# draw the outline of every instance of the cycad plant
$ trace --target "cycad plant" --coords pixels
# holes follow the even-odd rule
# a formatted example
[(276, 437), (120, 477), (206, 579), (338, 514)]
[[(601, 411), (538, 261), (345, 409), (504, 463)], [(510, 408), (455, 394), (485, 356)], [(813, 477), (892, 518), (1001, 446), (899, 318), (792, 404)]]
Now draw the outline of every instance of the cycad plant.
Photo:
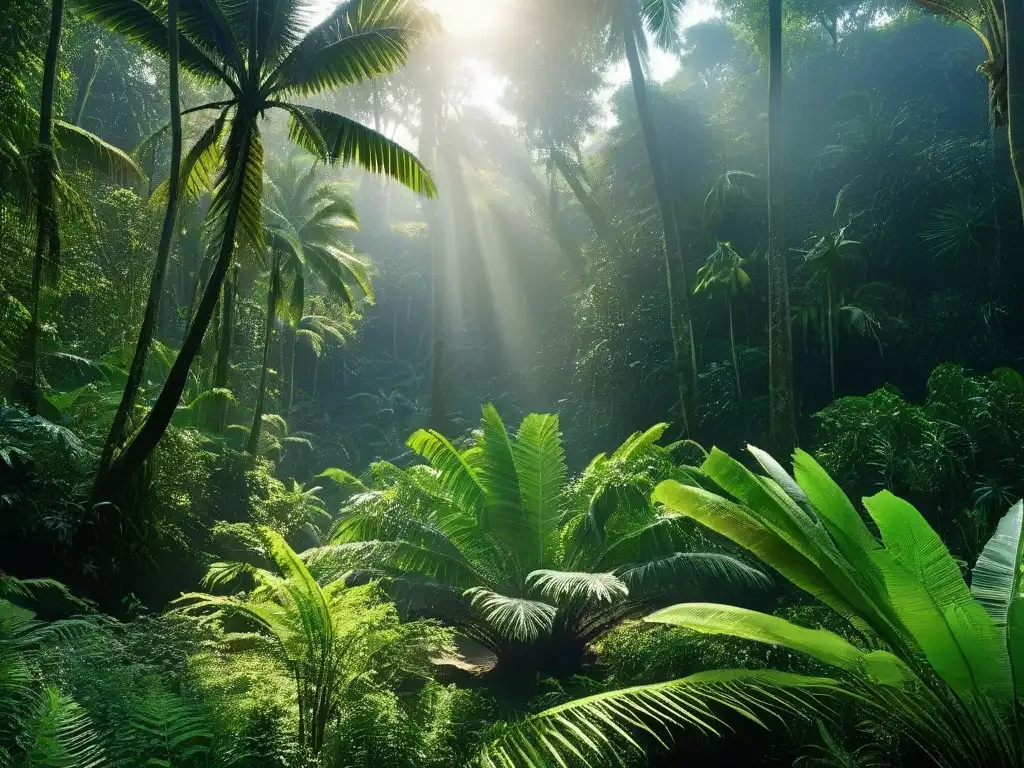
[[(207, 283), (168, 379), (141, 429), (111, 464), (100, 487), (121, 483), (142, 466), (168, 425), (188, 380), (189, 371), (212, 319), (237, 246), (261, 253), (263, 248), (262, 205), (264, 158), (261, 124), (267, 112), (282, 111), (289, 116), (289, 138), (325, 163), (357, 164), (369, 172), (391, 176), (420, 194), (435, 195), (434, 183), (416, 158), (393, 141), (350, 118), (294, 101), (377, 77), (400, 68), (429, 25), (419, 6), (404, 0), (345, 0), (317, 26), (307, 30), (305, 23), (317, 6), (314, 2), (280, 0), (216, 1), (184, 4), (179, 13), (180, 67), (195, 79), (221, 88), (224, 97), (187, 109), (183, 113), (215, 113), (215, 119), (184, 157), (180, 186), (188, 190), (194, 177), (209, 177), (213, 168), (218, 173), (209, 218), (218, 227), (220, 245)], [(160, 56), (167, 57), (169, 34), (162, 18), (154, 9), (161, 4), (122, 0), (72, 0), (83, 16), (119, 33)]]
[[(245, 563), (215, 563), (204, 581), (210, 589), (245, 575), (255, 584), (249, 592), (231, 596), (197, 593), (184, 594), (177, 602), (180, 612), (200, 615), (236, 628), (228, 633), (228, 637), (255, 643), (256, 650), (283, 664), (295, 681), (298, 712), (298, 736), (301, 746), (317, 756), (322, 751), (329, 728), (339, 715), (339, 706), (346, 696), (372, 690), (380, 683), (407, 673), (426, 674), (431, 649), (423, 645), (422, 653), (416, 653), (420, 644), (430, 640), (430, 633), (396, 632), (393, 608), (376, 600), (372, 586), (347, 588), (341, 579), (321, 586), (281, 535), (267, 528), (260, 529), (267, 545), (263, 554), (275, 564), (277, 573)], [(385, 659), (393, 660), (395, 643), (405, 643), (399, 658), (419, 668), (405, 668), (385, 663)]]
[[(461, 449), (437, 432), (421, 430), (410, 437), (409, 446), (429, 462), (401, 470), (388, 464), (377, 464), (375, 489), (361, 488), (341, 512), (328, 545), (305, 554), (315, 568), (364, 569), (367, 576), (386, 579), (411, 612), (434, 616), (490, 650), (497, 658), (495, 674), (517, 690), (529, 693), (539, 671), (564, 678), (581, 669), (587, 645), (625, 618), (643, 614), (709, 582), (756, 585), (765, 581), (760, 573), (727, 554), (684, 551), (692, 540), (676, 515), (661, 515), (649, 502), (650, 491), (659, 479), (688, 476), (686, 470), (673, 466), (668, 448), (656, 446), (667, 425), (633, 435), (611, 455), (598, 455), (578, 479), (570, 484), (556, 415), (527, 415), (516, 434), (510, 434), (493, 405), (484, 407), (482, 425), (469, 446)], [(351, 476), (337, 475), (351, 485)]]
[[(689, 517), (735, 541), (848, 622), (852, 641), (825, 629), (809, 629), (763, 613), (714, 604), (681, 604), (652, 615), (648, 620), (772, 644), (809, 657), (835, 670), (835, 679), (774, 673), (768, 688), (758, 674), (739, 670), (714, 672), (668, 683), (600, 694), (533, 717), (488, 750), (484, 760), (491, 765), (530, 765), (560, 753), (584, 754), (590, 763), (604, 762), (601, 749), (630, 741), (631, 728), (690, 724), (708, 731), (715, 723), (709, 704), (724, 705), (752, 718), (759, 709), (777, 711), (806, 706), (815, 690), (843, 691), (901, 735), (921, 759), (940, 766), (1019, 766), (1024, 750), (1018, 725), (1024, 645), (1021, 629), (1021, 568), (1024, 558), (1024, 504), (1017, 503), (1000, 522), (973, 569), (970, 588), (941, 539), (912, 505), (886, 491), (862, 500), (880, 540), (851, 501), (807, 453), (797, 452), (792, 477), (766, 453), (750, 448), (767, 475), (757, 475), (718, 450), (711, 453), (701, 470), (725, 495), (671, 481), (660, 484), (653, 497), (669, 512)], [(536, 749), (525, 762), (514, 759), (516, 747)], [(722, 682), (729, 682), (725, 695), (719, 695)]]
[(698, 282), (694, 290), (695, 294), (716, 294), (723, 297), (727, 307), (731, 355), (736, 379), (737, 401), (741, 409), (743, 401), (741, 380), (736, 348), (733, 313), (733, 300), (736, 295), (750, 288), (750, 278), (744, 267), (745, 261), (728, 242), (719, 242), (715, 250), (697, 273)]
[[(297, 328), (305, 316), (307, 283), (315, 279), (331, 297), (351, 310), (358, 296), (373, 297), (367, 264), (352, 252), (350, 235), (359, 225), (352, 198), (338, 183), (324, 179), (316, 163), (305, 164), (293, 156), (283, 163), (275, 181), (269, 182), (270, 196), (264, 204), (266, 235), (270, 243), (270, 268), (262, 370), (248, 449), (250, 453), (255, 453), (259, 442), (261, 421), (263, 416), (273, 331), (277, 318), (282, 317), (290, 328)], [(293, 392), (294, 347), (296, 342), (293, 337), (289, 376), (289, 393)], [(285, 285), (290, 287), (287, 298), (283, 294)]]

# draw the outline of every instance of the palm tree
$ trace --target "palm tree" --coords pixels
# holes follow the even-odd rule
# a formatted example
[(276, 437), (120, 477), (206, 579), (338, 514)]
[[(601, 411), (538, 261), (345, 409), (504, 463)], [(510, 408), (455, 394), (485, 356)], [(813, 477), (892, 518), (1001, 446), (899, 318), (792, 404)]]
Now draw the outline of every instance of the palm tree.
[(750, 277), (743, 268), (745, 261), (727, 242), (719, 242), (715, 250), (697, 273), (697, 285), (693, 293), (717, 293), (723, 296), (727, 307), (731, 353), (736, 380), (737, 398), (741, 410), (743, 399), (736, 347), (733, 317), (733, 298), (742, 291), (748, 290), (750, 286)]
[[(1005, 515), (979, 557), (968, 588), (959, 566), (934, 530), (911, 504), (885, 491), (862, 501), (882, 540), (877, 539), (843, 491), (807, 453), (796, 452), (794, 479), (766, 453), (750, 448), (767, 475), (756, 475), (720, 451), (711, 452), (701, 471), (730, 497), (668, 480), (657, 488), (655, 497), (667, 510), (693, 519), (739, 544), (849, 623), (851, 633), (863, 640), (859, 646), (831, 631), (801, 627), (777, 616), (721, 605), (683, 603), (648, 618), (700, 632), (738, 637), (774, 645), (806, 656), (835, 670), (836, 679), (774, 673), (768, 681), (744, 670), (719, 671), (654, 686), (642, 686), (583, 699), (540, 714), (488, 750), (484, 764), (509, 765), (515, 746), (538, 745), (520, 765), (537, 765), (533, 758), (569, 750), (601, 763), (600, 750), (621, 742), (610, 731), (687, 723), (708, 730), (708, 699), (753, 717), (756, 709), (782, 711), (810, 704), (814, 690), (853, 694), (870, 713), (907, 737), (927, 761), (937, 766), (1019, 766), (1024, 750), (1019, 728), (1024, 642), (1020, 629), (1022, 562), (1024, 555), (1024, 503), (1018, 503)], [(724, 697), (713, 694), (723, 679), (732, 682)]]
[(784, 226), (783, 124), (782, 0), (768, 0), (769, 28), (768, 160), (768, 239), (767, 258), (769, 278), (769, 394), (770, 440), (775, 450), (785, 454), (792, 450), (796, 443), (793, 370), (793, 347)]
[[(88, 132), (55, 118), (56, 79), (63, 25), (65, 0), (53, 0), (48, 40), (43, 66), (38, 141), (27, 163), (23, 158), (18, 139), (23, 137), (16, 128), (0, 135), (0, 166), (26, 202), (35, 206), (36, 240), (32, 270), (30, 305), (31, 319), (23, 355), (29, 370), (23, 397), (31, 410), (37, 407), (41, 292), (45, 276), (54, 277), (60, 254), (59, 209), (69, 204), (73, 195), (60, 173), (58, 150), (118, 180), (140, 180), (144, 174), (127, 155)], [(15, 125), (29, 114), (11, 115)]]
[(836, 324), (846, 288), (846, 274), (851, 264), (857, 260), (861, 243), (847, 237), (848, 224), (812, 240), (811, 248), (804, 252), (804, 268), (809, 272), (809, 283), (819, 291), (825, 323), (832, 399), (836, 399), (835, 354), (837, 343)]
[[(315, 278), (332, 297), (351, 310), (357, 298), (353, 288), (369, 299), (373, 298), (367, 264), (351, 253), (348, 245), (351, 231), (358, 227), (358, 220), (351, 197), (338, 183), (324, 180), (315, 162), (306, 167), (294, 157), (282, 164), (276, 183), (268, 183), (272, 198), (264, 204), (266, 236), (271, 244), (263, 362), (257, 400), (247, 450), (254, 455), (258, 446), (264, 407), (273, 329), (278, 315), (278, 305), (289, 326), (298, 327), (305, 313), (307, 280)], [(290, 294), (286, 301), (282, 300), (284, 282), (290, 283)], [(294, 368), (294, 338), (291, 367)]]
[[(206, 173), (212, 163), (221, 169), (209, 215), (220, 226), (220, 246), (209, 279), (179, 353), (162, 390), (140, 430), (110, 466), (99, 486), (117, 485), (133, 475), (142, 466), (165, 431), (188, 380), (188, 374), (214, 314), (237, 245), (261, 253), (263, 240), (261, 221), (264, 156), (260, 125), (265, 112), (279, 110), (289, 115), (289, 138), (325, 163), (357, 164), (373, 173), (387, 174), (419, 193), (432, 196), (437, 192), (426, 170), (412, 154), (380, 134), (345, 116), (288, 100), (371, 79), (401, 67), (427, 26), (423, 13), (403, 0), (346, 0), (319, 25), (302, 34), (306, 5), (282, 0), (257, 0), (243, 4), (217, 0), (203, 3), (180, 18), (180, 66), (201, 81), (225, 87), (225, 97), (182, 112), (216, 111), (217, 118), (185, 157), (181, 184), (186, 187), (193, 173)], [(168, 31), (163, 21), (145, 5), (129, 0), (72, 0), (86, 18), (104, 25), (157, 54), (167, 56)]]
[(650, 31), (664, 45), (675, 38), (684, 4), (684, 0), (617, 0), (618, 16), (612, 23), (622, 35), (643, 137), (653, 176), (665, 243), (665, 260), (675, 366), (679, 389), (681, 421), (684, 435), (692, 434), (694, 427), (693, 417), (697, 387), (696, 350), (688, 299), (689, 289), (681, 240), (660, 144), (651, 109), (642, 60), (642, 50), (646, 48), (646, 32)]
[(1020, 42), (1024, 33), (1024, 10), (1013, 0), (914, 0), (918, 5), (936, 14), (966, 25), (976, 33), (985, 49), (988, 58), (978, 69), (988, 78), (990, 119), (994, 128), (1006, 127), (1009, 141), (1010, 158), (1017, 184), (1023, 216), (1024, 212), (1024, 115), (1024, 45)]
[[(726, 554), (685, 551), (691, 543), (673, 517), (661, 516), (650, 503), (650, 491), (659, 478), (687, 475), (671, 463), (670, 449), (655, 445), (668, 427), (664, 423), (631, 437), (610, 456), (598, 456), (578, 480), (569, 484), (557, 416), (527, 415), (515, 436), (509, 434), (494, 406), (485, 406), (478, 440), (462, 451), (437, 432), (421, 430), (410, 437), (409, 446), (430, 463), (405, 470), (381, 463), (373, 471), (380, 480), (373, 490), (360, 487), (337, 521), (328, 545), (304, 554), (315, 567), (337, 571), (362, 570), (366, 576), (388, 580), (413, 611), (440, 619), (490, 650), (497, 659), (495, 675), (514, 691), (531, 694), (538, 672), (566, 678), (580, 669), (588, 644), (628, 617), (641, 615), (706, 582), (752, 584), (763, 582), (760, 574)], [(351, 475), (334, 473), (351, 485)]]
[[(298, 737), (301, 746), (318, 755), (323, 748), (329, 726), (337, 719), (345, 696), (370, 693), (383, 682), (414, 670), (381, 668), (374, 659), (400, 643), (408, 646), (400, 650), (405, 659), (413, 659), (416, 644), (426, 639), (409, 632), (396, 632), (398, 622), (391, 608), (377, 604), (372, 586), (347, 588), (341, 579), (321, 586), (280, 534), (262, 527), (266, 558), (274, 563), (277, 573), (246, 563), (214, 563), (203, 583), (209, 588), (229, 583), (245, 574), (254, 584), (252, 591), (235, 597), (193, 592), (182, 596), (176, 603), (182, 613), (210, 616), (246, 630), (253, 629), (267, 643), (266, 652), (285, 665), (295, 682), (298, 707)], [(249, 633), (236, 630), (228, 633), (251, 638)], [(431, 650), (424, 646), (422, 656), (425, 662)]]
[[(182, 125), (181, 118), (178, 19), (178, 0), (168, 0), (167, 6), (168, 28), (169, 90), (171, 121), (171, 161), (168, 185), (168, 199), (144, 317), (122, 397), (102, 452), (96, 477), (103, 477), (117, 448), (122, 444), (126, 424), (133, 411), (158, 321), (160, 305), (177, 215), (182, 153)], [(84, 97), (77, 118), (84, 107)], [(91, 77), (95, 77), (95, 64)]]
[[(672, 190), (665, 168), (662, 147), (651, 106), (645, 70), (648, 32), (664, 47), (670, 47), (676, 40), (685, 0), (568, 0), (555, 4), (548, 3), (557, 17), (551, 22), (563, 33), (558, 43), (564, 46), (566, 42), (587, 52), (598, 38), (625, 52), (640, 124), (640, 132), (652, 175), (664, 245), (664, 256), (674, 363), (680, 400), (681, 423), (683, 434), (691, 434), (694, 428), (693, 412), (697, 383), (697, 365), (689, 303), (690, 286), (688, 281), (680, 232), (672, 199)], [(588, 214), (604, 239), (613, 238), (612, 231), (605, 227), (599, 212), (588, 205), (586, 195), (580, 201), (588, 206)], [(558, 149), (573, 132), (572, 128), (549, 137), (547, 150), (555, 149), (553, 160), (559, 160)], [(592, 57), (585, 53), (579, 59), (603, 66), (604, 56)], [(574, 104), (569, 111), (573, 116), (585, 116), (589, 111)], [(567, 166), (565, 179), (571, 181), (571, 170)]]

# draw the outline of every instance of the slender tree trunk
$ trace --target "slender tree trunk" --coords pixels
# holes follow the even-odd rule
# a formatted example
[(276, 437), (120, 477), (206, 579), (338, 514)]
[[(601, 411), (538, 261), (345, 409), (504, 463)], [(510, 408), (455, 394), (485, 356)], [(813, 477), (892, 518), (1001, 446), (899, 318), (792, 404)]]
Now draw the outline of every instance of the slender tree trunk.
[(1004, 21), (1006, 41), (1006, 70), (1008, 102), (1007, 127), (1010, 155), (1018, 190), (1022, 213), (1024, 219), (1024, 8), (1020, 0), (1004, 0)]
[[(447, 425), (446, 317), (447, 313), (447, 244), (443, 236), (441, 212), (438, 208), (441, 203), (428, 204), (429, 245), (431, 256), (431, 357), (429, 415), (429, 426), (443, 433)], [(424, 91), (422, 101), (422, 132), (420, 138), (420, 157), (436, 171), (440, 168), (438, 133), (441, 104), (440, 84), (430, 82)]]
[(270, 355), (279, 289), (279, 256), (275, 242), (272, 246), (272, 267), (267, 304), (267, 319), (265, 327), (265, 335), (261, 376), (252, 425), (248, 439), (247, 450), (250, 454), (255, 455), (258, 448), (264, 411)]
[(782, 0), (768, 0), (769, 25), (768, 164), (768, 206), (769, 226), (767, 255), (769, 278), (769, 355), (770, 441), (777, 455), (788, 456), (796, 445), (792, 336), (784, 230), (783, 127), (782, 92), (783, 86), (782, 53)]
[(552, 148), (552, 158), (561, 175), (569, 185), (592, 225), (597, 235), (616, 251), (620, 250), (619, 237), (608, 216), (594, 197), (585, 187), (563, 153)]
[(292, 412), (294, 401), (294, 395), (296, 387), (295, 378), (295, 366), (297, 342), (297, 335), (293, 330), (290, 346), (290, 359), (288, 369), (288, 391), (286, 407), (286, 414), (290, 417)]
[[(89, 68), (85, 76), (84, 81), (77, 95), (73, 115), (73, 123), (77, 126), (81, 126), (87, 104), (102, 61), (102, 51), (96, 51), (89, 64)], [(168, 8), (168, 15), (171, 16), (170, 2)], [(177, 51), (172, 49), (172, 55), (177, 56)], [(176, 86), (172, 83), (170, 87), (172, 91)], [(176, 64), (171, 66), (176, 68)]]
[[(243, 192), (243, 177), (238, 174), (228, 205), (220, 251), (194, 318), (162, 390), (147, 419), (133, 440), (113, 463), (109, 472), (110, 484), (125, 482), (139, 470), (150, 455), (169, 425), (187, 383), (190, 368), (202, 345), (203, 339), (209, 326), (231, 263)], [(255, 115), (240, 117), (236, 130), (242, 132), (237, 156), (227, 158), (228, 167), (245, 167), (249, 162), (253, 147), (253, 135), (256, 130)]]
[(36, 216), (37, 234), (33, 265), (31, 292), (31, 317), (26, 354), (28, 358), (29, 377), (25, 393), (26, 402), (31, 412), (35, 414), (38, 404), (38, 387), (39, 383), (38, 358), (42, 279), (45, 259), (48, 255), (52, 258), (59, 243), (57, 216), (54, 208), (53, 189), (56, 166), (53, 143), (54, 106), (58, 60), (61, 42), (64, 0), (52, 0), (51, 21), (42, 81), (37, 165), (36, 170)]
[(168, 0), (169, 57), (170, 61), (169, 76), (171, 120), (171, 161), (169, 183), (169, 195), (155, 264), (153, 269), (146, 308), (124, 392), (102, 452), (97, 475), (97, 486), (102, 484), (102, 477), (108, 469), (114, 453), (123, 441), (125, 428), (133, 411), (140, 386), (142, 382), (160, 308), (165, 277), (176, 224), (182, 153), (182, 132), (180, 98), (179, 48), (177, 30), (178, 0)]
[(826, 317), (831, 391), (832, 401), (836, 401), (835, 347), (834, 314), (833, 288), (831, 278), (827, 276), (827, 292)]
[(634, 0), (620, 4), (623, 10), (623, 31), (633, 90), (647, 152), (654, 180), (663, 230), (665, 249), (666, 278), (669, 297), (670, 320), (675, 366), (680, 402), (681, 424), (684, 435), (692, 435), (695, 427), (693, 415), (696, 375), (694, 342), (688, 299), (688, 286), (668, 180), (662, 158), (661, 147), (650, 106), (646, 82), (637, 44), (639, 16)]
[[(234, 314), (238, 269), (236, 264), (231, 275), (224, 284), (221, 306), (221, 318), (219, 332), (218, 353), (213, 384), (215, 389), (226, 390), (229, 384), (231, 345), (234, 325)], [(216, 394), (213, 399), (214, 406), (211, 426), (216, 433), (223, 434), (227, 426), (228, 397), (223, 394)]]
[(727, 295), (726, 299), (728, 316), (731, 353), (736, 381), (737, 397), (737, 402), (742, 412), (743, 399), (740, 372), (735, 337), (734, 326), (733, 309), (731, 296)]

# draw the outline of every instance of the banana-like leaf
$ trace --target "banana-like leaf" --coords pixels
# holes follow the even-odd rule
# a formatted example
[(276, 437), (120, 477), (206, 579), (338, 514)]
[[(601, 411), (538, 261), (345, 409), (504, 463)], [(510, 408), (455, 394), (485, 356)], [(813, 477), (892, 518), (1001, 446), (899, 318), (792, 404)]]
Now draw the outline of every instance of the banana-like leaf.
[(956, 563), (939, 537), (912, 505), (888, 492), (884, 491), (864, 500), (865, 506), (877, 524), (888, 554), (909, 573), (905, 574), (877, 556), (894, 608), (937, 672), (955, 692), (964, 697), (989, 696), (1004, 706), (1011, 706), (1014, 699), (1012, 677), (1006, 645), (985, 609), (973, 599)]
[(677, 513), (686, 516), (725, 536), (769, 565), (794, 584), (826, 604), (842, 616), (853, 619), (858, 612), (829, 581), (817, 566), (782, 537), (755, 518), (744, 508), (708, 491), (666, 480), (656, 488), (653, 499)]
[(1003, 517), (981, 553), (973, 570), (970, 589), (973, 597), (987, 611), (996, 627), (1006, 628), (1009, 623), (1008, 618), (1013, 603), (1020, 598), (1021, 565), (1024, 560), (1024, 542), (1022, 538), (1022, 524), (1024, 520), (1024, 502), (1018, 501)]
[(983, 550), (972, 572), (971, 594), (990, 616), (1008, 651), (1016, 695), (1019, 701), (1024, 695), (1024, 612), (1021, 595), (1022, 568), (1024, 568), (1024, 542), (1022, 534), (1022, 520), (1024, 516), (1024, 502), (1019, 501), (1005, 515)]
[(648, 622), (670, 624), (706, 634), (721, 634), (788, 648), (872, 681), (890, 685), (899, 685), (917, 680), (916, 675), (897, 657), (886, 651), (865, 651), (853, 645), (839, 635), (826, 630), (801, 627), (782, 618), (734, 606), (700, 603), (688, 603), (671, 607), (657, 612), (646, 618)]

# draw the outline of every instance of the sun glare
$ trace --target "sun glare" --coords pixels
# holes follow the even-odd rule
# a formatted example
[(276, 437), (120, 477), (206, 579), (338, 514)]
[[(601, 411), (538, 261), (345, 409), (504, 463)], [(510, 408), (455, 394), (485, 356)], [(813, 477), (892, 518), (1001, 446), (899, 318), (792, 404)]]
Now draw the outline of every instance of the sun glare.
[(509, 20), (511, 0), (426, 0), (426, 5), (440, 16), (445, 29), (452, 36), (470, 38), (484, 38), (499, 32), (503, 24)]

